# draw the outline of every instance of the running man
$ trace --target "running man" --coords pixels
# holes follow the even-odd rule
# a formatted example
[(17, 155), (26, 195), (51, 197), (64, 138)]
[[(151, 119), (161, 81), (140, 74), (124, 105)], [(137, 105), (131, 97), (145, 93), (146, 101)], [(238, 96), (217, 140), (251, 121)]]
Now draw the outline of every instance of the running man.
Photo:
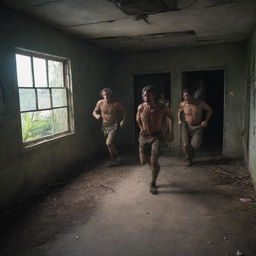
[(156, 183), (160, 168), (158, 161), (161, 151), (161, 147), (163, 143), (163, 124), (166, 117), (170, 119), (171, 123), (170, 127), (172, 136), (171, 136), (173, 140), (173, 123), (174, 119), (170, 108), (159, 102), (159, 95), (156, 89), (150, 85), (148, 85), (142, 89), (142, 96), (144, 103), (140, 104), (137, 111), (136, 118), (138, 125), (140, 129), (139, 140), (139, 149), (140, 161), (143, 165), (149, 162), (152, 172), (152, 180), (150, 184), (150, 191), (153, 195), (158, 193)]
[[(183, 151), (187, 159), (187, 163), (186, 166), (190, 166), (193, 164), (193, 160), (194, 152), (200, 147), (202, 140), (203, 128), (207, 127), (210, 118), (212, 114), (212, 108), (202, 101), (193, 97), (187, 89), (183, 91), (183, 97), (184, 101), (181, 102), (179, 107), (178, 114), (178, 124), (182, 126), (182, 141)], [(204, 121), (202, 121), (202, 109), (207, 111), (206, 117)], [(181, 114), (184, 113), (185, 120), (183, 122), (181, 119)]]
[(100, 93), (103, 99), (102, 99), (98, 101), (94, 110), (92, 114), (96, 119), (100, 119), (102, 116), (102, 130), (106, 139), (106, 143), (110, 157), (113, 164), (117, 158), (118, 154), (118, 152), (115, 145), (114, 146), (114, 141), (116, 134), (117, 131), (119, 127), (124, 127), (126, 118), (126, 111), (123, 105), (119, 102), (113, 99), (112, 94), (112, 90), (109, 88), (104, 88)]

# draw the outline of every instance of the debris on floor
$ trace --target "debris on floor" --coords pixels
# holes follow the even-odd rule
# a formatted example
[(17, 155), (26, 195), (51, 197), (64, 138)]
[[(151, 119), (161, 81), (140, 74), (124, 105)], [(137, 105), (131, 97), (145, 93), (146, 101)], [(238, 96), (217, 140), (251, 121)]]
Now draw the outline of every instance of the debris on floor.
[(115, 191), (113, 188), (102, 184), (100, 184), (101, 189), (102, 188), (107, 192), (109, 192), (114, 193)]
[[(96, 167), (81, 174), (68, 182), (64, 182), (65, 186), (60, 183), (52, 185), (52, 192), (39, 197), (40, 201), (28, 201), (26, 208), (16, 214), (17, 218), (8, 222), (2, 230), (3, 241), (0, 246), (0, 255), (6, 255), (29, 256), (38, 251), (40, 256), (41, 250), (49, 250), (56, 246), (56, 250), (62, 250), (56, 240), (61, 241), (64, 250), (74, 247), (83, 246), (88, 250), (88, 244), (94, 251), (98, 249), (97, 241), (101, 241), (99, 244), (108, 250), (116, 249), (116, 246), (110, 247), (108, 241), (116, 243), (120, 239), (120, 246), (126, 246), (126, 244), (134, 244), (141, 248), (141, 239), (151, 241), (153, 237), (168, 248), (165, 254), (157, 253), (161, 255), (169, 255), (173, 243), (186, 253), (178, 255), (190, 255), (190, 248), (197, 248), (197, 255), (241, 255), (255, 256), (256, 247), (255, 243), (256, 233), (256, 194), (249, 175), (241, 162), (237, 161), (222, 162), (214, 161), (210, 163), (197, 163), (189, 169), (183, 167), (183, 158), (166, 156), (161, 159), (161, 171), (159, 177), (159, 195), (153, 198), (149, 197), (148, 186), (150, 179), (150, 172), (148, 167), (140, 166), (136, 157), (124, 159), (129, 165), (107, 168)], [(180, 242), (180, 237), (190, 244), (190, 247), (184, 247), (185, 242)], [(106, 227), (105, 231), (109, 238), (106, 242), (102, 226)], [(67, 254), (55, 253), (50, 255), (74, 255), (71, 253)], [(68, 240), (62, 240), (65, 233)], [(155, 250), (165, 250), (163, 246)], [(165, 210), (156, 211), (159, 207)], [(89, 253), (86, 255), (102, 255)], [(125, 255), (135, 255), (133, 252)], [(107, 255), (122, 255), (110, 253)], [(96, 243), (94, 247), (89, 243)], [(92, 242), (87, 242), (89, 237)]]
[(237, 256), (242, 256), (243, 254), (239, 249), (236, 253)]
[(240, 198), (240, 201), (244, 203), (248, 203), (254, 201), (252, 199), (248, 198)]

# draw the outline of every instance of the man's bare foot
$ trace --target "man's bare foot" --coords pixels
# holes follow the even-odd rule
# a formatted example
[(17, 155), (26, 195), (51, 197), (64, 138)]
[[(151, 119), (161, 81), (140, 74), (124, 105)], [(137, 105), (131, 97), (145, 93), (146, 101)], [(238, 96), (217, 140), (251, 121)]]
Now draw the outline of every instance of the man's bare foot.
[(192, 166), (193, 164), (192, 159), (191, 158), (187, 158), (186, 162), (187, 160), (187, 162), (185, 166), (188, 167)]
[(117, 160), (117, 159), (119, 155), (117, 150), (115, 154), (112, 154), (111, 159), (113, 162)]
[(109, 160), (105, 162), (104, 166), (105, 168), (112, 167), (113, 166), (112, 162), (114, 161), (111, 160)]
[(150, 185), (150, 193), (153, 194), (157, 194), (158, 193), (156, 183), (154, 182), (153, 181)]

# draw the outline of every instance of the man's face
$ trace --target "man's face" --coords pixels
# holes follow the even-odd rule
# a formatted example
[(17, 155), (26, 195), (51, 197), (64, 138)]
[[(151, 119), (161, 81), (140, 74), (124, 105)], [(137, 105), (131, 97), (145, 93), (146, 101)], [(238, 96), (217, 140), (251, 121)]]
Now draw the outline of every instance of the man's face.
[(144, 91), (142, 95), (144, 102), (151, 103), (155, 100), (155, 96), (150, 92), (148, 91)]
[(191, 99), (191, 95), (189, 93), (185, 92), (183, 95), (183, 99), (186, 101), (190, 101)]
[(110, 101), (112, 97), (112, 93), (109, 91), (103, 91), (102, 93), (102, 97), (105, 101), (109, 102)]

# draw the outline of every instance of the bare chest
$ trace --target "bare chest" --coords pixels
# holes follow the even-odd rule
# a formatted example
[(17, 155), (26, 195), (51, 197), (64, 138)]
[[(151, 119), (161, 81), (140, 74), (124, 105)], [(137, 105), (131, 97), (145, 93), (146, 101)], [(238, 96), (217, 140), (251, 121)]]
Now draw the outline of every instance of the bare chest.
[(194, 116), (201, 115), (202, 110), (200, 106), (196, 104), (185, 104), (184, 108), (183, 108), (185, 115)]
[(163, 118), (163, 111), (161, 109), (157, 108), (149, 109), (151, 108), (146, 108), (142, 111), (141, 115), (142, 121), (147, 122), (161, 122)]
[(104, 114), (108, 114), (112, 115), (116, 113), (117, 109), (117, 107), (115, 103), (107, 103), (103, 102), (101, 106), (101, 112)]

